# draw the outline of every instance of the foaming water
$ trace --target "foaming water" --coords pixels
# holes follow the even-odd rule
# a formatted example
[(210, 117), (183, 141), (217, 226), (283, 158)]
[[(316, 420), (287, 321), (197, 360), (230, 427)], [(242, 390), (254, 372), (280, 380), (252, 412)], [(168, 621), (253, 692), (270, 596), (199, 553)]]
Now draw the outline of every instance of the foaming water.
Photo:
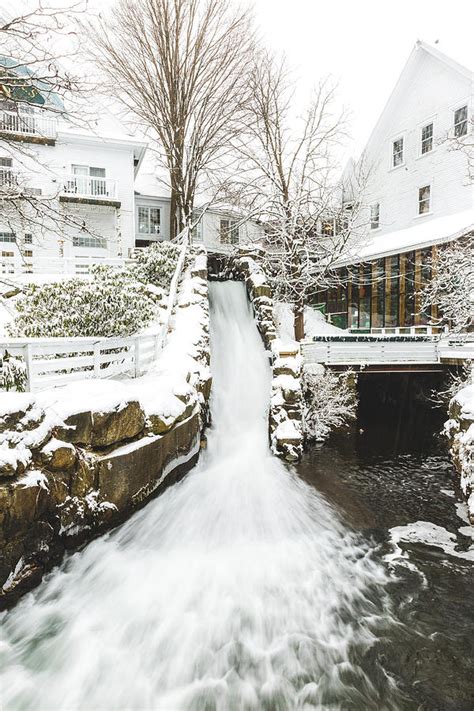
[(361, 662), (380, 628), (390, 623), (383, 592), (387, 581), (383, 569), (372, 560), (370, 548), (345, 528), (327, 502), (268, 452), (267, 417), (270, 371), (241, 283), (211, 284), (211, 324), (213, 384), (212, 423), (207, 451), (189, 476), (144, 508), (118, 530), (94, 542), (76, 554), (3, 619), (0, 658), (0, 686), (4, 709), (112, 709), (277, 710), (302, 708), (337, 709), (396, 709), (395, 690), (379, 669), (377, 683), (362, 670)]

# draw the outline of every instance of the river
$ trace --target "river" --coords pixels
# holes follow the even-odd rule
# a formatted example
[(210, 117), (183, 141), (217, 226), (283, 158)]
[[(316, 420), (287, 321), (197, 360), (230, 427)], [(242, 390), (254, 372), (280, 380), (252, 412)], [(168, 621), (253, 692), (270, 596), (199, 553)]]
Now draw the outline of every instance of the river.
[(465, 525), (457, 515), (452, 473), (445, 456), (419, 446), (383, 453), (377, 433), (367, 422), (363, 433), (338, 436), (323, 447), (313, 447), (295, 472), (268, 453), (267, 413), (270, 371), (241, 283), (211, 284), (211, 331), (213, 380), (212, 419), (208, 448), (195, 470), (115, 531), (89, 544), (49, 575), (42, 585), (1, 618), (0, 691), (5, 711), (192, 709), (196, 711), (316, 709), (472, 709), (472, 581), (472, 562), (431, 545), (402, 543), (392, 529), (423, 519), (450, 529)]

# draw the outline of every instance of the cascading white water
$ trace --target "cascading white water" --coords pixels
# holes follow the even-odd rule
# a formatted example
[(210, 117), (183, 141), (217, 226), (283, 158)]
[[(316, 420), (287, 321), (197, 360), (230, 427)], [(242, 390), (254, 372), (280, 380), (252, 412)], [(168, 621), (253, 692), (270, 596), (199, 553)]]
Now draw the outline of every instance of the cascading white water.
[(76, 554), (3, 619), (3, 641), (0, 651), (0, 691), (4, 709), (90, 709), (194, 709), (198, 711), (240, 709), (350, 708), (358, 709), (397, 708), (388, 700), (379, 706), (380, 696), (357, 662), (372, 643), (382, 608), (368, 599), (387, 580), (382, 568), (372, 561), (369, 548), (348, 531), (322, 497), (268, 452), (267, 419), (270, 371), (241, 283), (211, 284), (211, 323), (213, 384), (212, 421), (208, 449), (197, 466), (186, 478), (132, 517), (125, 525)]

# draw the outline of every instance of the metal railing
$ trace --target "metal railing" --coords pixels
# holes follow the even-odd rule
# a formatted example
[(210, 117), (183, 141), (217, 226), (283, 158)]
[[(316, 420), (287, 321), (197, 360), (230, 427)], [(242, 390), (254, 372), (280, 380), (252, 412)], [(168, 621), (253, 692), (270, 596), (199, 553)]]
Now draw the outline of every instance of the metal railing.
[(174, 274), (170, 286), (164, 323), (159, 328), (155, 334), (126, 337), (100, 338), (48, 338), (12, 339), (0, 341), (0, 358), (8, 354), (23, 360), (26, 372), (26, 390), (31, 392), (87, 378), (107, 378), (126, 375), (130, 377), (138, 377), (143, 374), (159, 354), (166, 344), (173, 308), (175, 304), (179, 281), (185, 262), (187, 247), (186, 235), (180, 234), (182, 245)]
[(28, 136), (33, 136), (52, 139), (57, 138), (57, 119), (53, 116), (46, 116), (43, 112), (36, 110), (29, 112), (0, 110), (0, 132)]
[(109, 178), (69, 174), (64, 177), (64, 183), (62, 189), (62, 194), (67, 195), (73, 195), (79, 197), (90, 197), (100, 199), (115, 199), (117, 195), (117, 181)]

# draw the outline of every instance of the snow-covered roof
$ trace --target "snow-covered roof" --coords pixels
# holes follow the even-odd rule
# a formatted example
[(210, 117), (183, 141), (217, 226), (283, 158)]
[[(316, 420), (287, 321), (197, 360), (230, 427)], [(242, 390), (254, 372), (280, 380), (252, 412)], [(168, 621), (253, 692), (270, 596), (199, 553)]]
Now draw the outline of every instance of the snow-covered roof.
[(474, 230), (474, 208), (465, 211), (446, 216), (428, 220), (409, 228), (388, 233), (384, 235), (374, 235), (364, 245), (356, 247), (351, 256), (340, 261), (339, 266), (380, 258), (451, 241)]

